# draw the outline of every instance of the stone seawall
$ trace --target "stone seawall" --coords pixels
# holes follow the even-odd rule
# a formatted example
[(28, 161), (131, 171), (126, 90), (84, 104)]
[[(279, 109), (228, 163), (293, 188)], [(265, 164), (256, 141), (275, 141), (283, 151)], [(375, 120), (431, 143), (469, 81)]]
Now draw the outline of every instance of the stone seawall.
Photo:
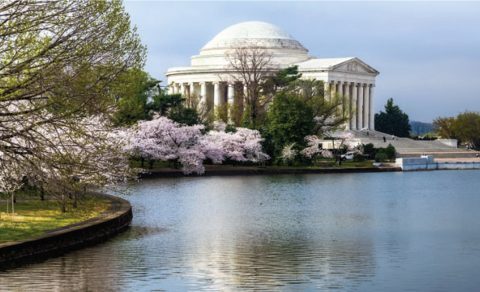
[[(267, 175), (290, 174), (315, 174), (338, 173), (356, 173), (379, 172), (384, 172), (401, 171), (400, 167), (372, 167), (358, 168), (354, 167), (350, 168), (304, 168), (282, 167), (268, 167), (264, 168), (260, 167), (250, 167), (237, 166), (233, 167), (213, 167), (211, 168), (207, 167), (205, 173), (201, 175), (189, 175), (192, 176), (234, 176)], [(180, 169), (160, 169), (158, 170), (154, 170), (140, 174), (140, 178), (152, 178), (175, 177), (186, 177)]]
[(436, 161), (431, 155), (426, 155), (426, 156), (406, 158), (396, 158), (396, 165), (404, 171), (432, 170), (465, 170), (480, 169), (480, 161)]
[(97, 194), (110, 200), (111, 204), (110, 208), (99, 216), (86, 221), (50, 231), (40, 237), (28, 240), (0, 244), (0, 269), (11, 266), (14, 266), (27, 261), (42, 259), (57, 255), (92, 244), (103, 241), (124, 230), (128, 227), (132, 219), (132, 209), (129, 202), (120, 198), (103, 194)]

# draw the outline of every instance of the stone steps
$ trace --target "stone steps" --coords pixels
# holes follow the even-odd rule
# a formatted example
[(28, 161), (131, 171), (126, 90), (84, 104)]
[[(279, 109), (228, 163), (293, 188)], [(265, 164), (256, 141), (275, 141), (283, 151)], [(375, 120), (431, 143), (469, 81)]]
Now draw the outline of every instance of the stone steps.
[[(375, 148), (386, 147), (390, 144), (395, 147), (398, 157), (417, 157), (423, 155), (432, 155), (436, 158), (470, 158), (480, 156), (480, 152), (471, 150), (461, 149), (449, 146), (438, 141), (423, 141), (406, 138), (392, 137), (393, 136), (376, 131), (348, 131), (353, 134), (354, 138), (358, 140), (363, 144), (373, 144)], [(383, 137), (387, 138), (385, 143)]]

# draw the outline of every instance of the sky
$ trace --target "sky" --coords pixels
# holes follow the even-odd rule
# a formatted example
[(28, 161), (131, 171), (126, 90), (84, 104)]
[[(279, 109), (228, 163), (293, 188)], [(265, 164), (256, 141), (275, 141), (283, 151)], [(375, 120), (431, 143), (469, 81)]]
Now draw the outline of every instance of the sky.
[(395, 103), (410, 116), (410, 120), (429, 122), (440, 116), (454, 116), (467, 110), (480, 112), (480, 2), (384, 2), (339, 1), (333, 2), (296, 2), (252, 1), (236, 2), (136, 1), (130, 0), (123, 3), (148, 51), (146, 69), (154, 78), (165, 81), (165, 72), (170, 67), (190, 65), (190, 56), (198, 54), (201, 47), (226, 27), (239, 22), (255, 20), (269, 22), (286, 31), (307, 48), (313, 57), (357, 57), (379, 71), (376, 81), (374, 106), (375, 112), (382, 110), (388, 98), (392, 97)]

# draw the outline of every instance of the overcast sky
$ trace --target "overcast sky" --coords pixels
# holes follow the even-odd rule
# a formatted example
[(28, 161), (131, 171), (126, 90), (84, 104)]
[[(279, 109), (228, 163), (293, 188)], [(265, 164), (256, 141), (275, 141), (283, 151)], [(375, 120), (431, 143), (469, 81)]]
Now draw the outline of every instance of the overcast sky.
[(382, 110), (388, 97), (392, 97), (412, 119), (428, 122), (439, 116), (450, 116), (466, 110), (480, 111), (480, 2), (333, 2), (198, 2), (125, 1), (125, 7), (148, 50), (146, 69), (154, 78), (165, 80), (164, 72), (171, 66), (188, 66), (192, 55), (196, 55), (202, 46), (227, 26), (244, 21), (256, 20), (269, 22), (280, 27), (299, 41), (316, 57), (341, 57), (356, 56), (381, 72), (376, 81), (375, 112)]

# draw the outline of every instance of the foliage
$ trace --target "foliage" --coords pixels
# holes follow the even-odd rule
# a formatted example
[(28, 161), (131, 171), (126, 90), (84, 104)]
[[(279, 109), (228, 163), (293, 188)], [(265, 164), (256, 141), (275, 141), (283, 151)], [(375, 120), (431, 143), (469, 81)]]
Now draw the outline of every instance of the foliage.
[(475, 112), (468, 112), (468, 111), (458, 115), (454, 119), (453, 117), (447, 118), (438, 118), (433, 122), (439, 135), (443, 138), (454, 139), (458, 139), (461, 143), (465, 144), (470, 147), (476, 149), (480, 149), (480, 114)]
[(353, 159), (354, 162), (362, 162), (366, 160), (365, 156), (359, 153), (355, 153)]
[(396, 104), (395, 106), (391, 97), (385, 106), (385, 112), (381, 111), (380, 113), (375, 114), (375, 130), (400, 137), (409, 137), (410, 127), (409, 119), (408, 115), (403, 112)]
[(304, 137), (306, 142), (307, 142), (307, 147), (302, 150), (301, 153), (306, 157), (310, 159), (314, 158), (319, 156), (325, 158), (333, 158), (334, 156), (332, 152), (332, 151), (325, 149), (322, 148), (322, 142), (321, 140), (318, 136), (312, 135)]
[(376, 150), (373, 144), (372, 143), (368, 143), (368, 144), (363, 145), (363, 154), (369, 159), (374, 159), (376, 152)]
[(203, 164), (206, 159), (210, 160), (214, 163), (220, 163), (226, 159), (237, 161), (247, 161), (258, 162), (270, 158), (263, 153), (261, 145), (262, 140), (259, 131), (242, 128), (237, 128), (235, 132), (225, 132), (226, 126), (219, 125), (216, 129), (204, 134), (204, 125), (191, 125), (193, 126), (182, 125), (167, 118), (159, 116), (150, 121), (143, 121), (139, 122), (136, 128), (125, 130), (125, 136), (128, 143), (124, 150), (129, 154), (153, 160), (172, 161), (177, 161), (182, 165), (183, 173), (188, 174), (194, 173), (201, 174), (205, 171)]
[(279, 158), (285, 145), (295, 143), (297, 147), (302, 148), (305, 144), (304, 137), (311, 135), (314, 131), (315, 126), (314, 115), (312, 108), (296, 95), (284, 93), (280, 93), (275, 98), (271, 104), (267, 115), (267, 119), (264, 131), (266, 139), (268, 139), (267, 150), (271, 156)]
[(480, 114), (473, 112), (465, 112), (458, 115), (456, 119), (454, 130), (457, 134), (460, 140), (465, 143), (469, 144), (472, 148), (476, 149), (480, 149)]
[(126, 125), (131, 125), (135, 123), (139, 120), (149, 119), (149, 101), (148, 99), (159, 82), (151, 77), (145, 72), (137, 68), (133, 68), (120, 75), (118, 79), (114, 84), (113, 91), (117, 101), (117, 109), (113, 117), (113, 122), (117, 125), (121, 126)]
[(194, 125), (200, 123), (200, 118), (198, 113), (195, 108), (186, 107), (186, 99), (179, 94), (167, 94), (166, 90), (160, 90), (159, 94), (154, 96), (152, 103), (148, 105), (149, 112), (151, 116), (157, 114), (157, 113), (170, 119), (181, 124), (188, 125)]
[(281, 160), (289, 165), (294, 161), (298, 154), (298, 150), (295, 149), (295, 143), (290, 143), (292, 144), (285, 145), (283, 149), (282, 148), (282, 153), (280, 157)]
[(61, 198), (63, 210), (65, 206), (65, 196), (83, 186), (102, 186), (125, 178), (128, 168), (119, 151), (120, 142), (110, 135), (111, 131), (106, 116), (110, 114), (115, 106), (115, 85), (121, 75), (131, 69), (143, 67), (145, 51), (135, 30), (131, 28), (128, 15), (124, 11), (120, 0), (101, 0), (23, 1), (7, 0), (0, 3), (2, 22), (0, 29), (0, 146), (0, 191), (11, 192), (20, 187), (25, 177), (32, 183)]
[(377, 152), (375, 156), (375, 161), (378, 162), (384, 162), (388, 160), (388, 157), (386, 153), (384, 152)]
[(455, 126), (456, 119), (453, 117), (440, 117), (436, 119), (435, 119), (433, 123), (435, 130), (440, 137), (447, 139), (458, 139), (457, 133), (455, 133), (455, 129), (456, 125)]
[(382, 162), (395, 159), (396, 155), (396, 149), (390, 144), (385, 148), (376, 148), (375, 151), (375, 160), (378, 162)]
[(262, 93), (266, 79), (277, 71), (272, 61), (272, 53), (260, 46), (249, 46), (247, 47), (238, 47), (231, 51), (227, 52), (225, 57), (228, 63), (229, 69), (233, 72), (230, 78), (236, 82), (241, 82), (246, 88), (246, 93), (244, 97), (244, 103), (245, 109), (242, 120), (242, 124), (254, 129), (258, 128), (264, 118), (267, 104), (271, 101), (271, 96), (263, 94)]

